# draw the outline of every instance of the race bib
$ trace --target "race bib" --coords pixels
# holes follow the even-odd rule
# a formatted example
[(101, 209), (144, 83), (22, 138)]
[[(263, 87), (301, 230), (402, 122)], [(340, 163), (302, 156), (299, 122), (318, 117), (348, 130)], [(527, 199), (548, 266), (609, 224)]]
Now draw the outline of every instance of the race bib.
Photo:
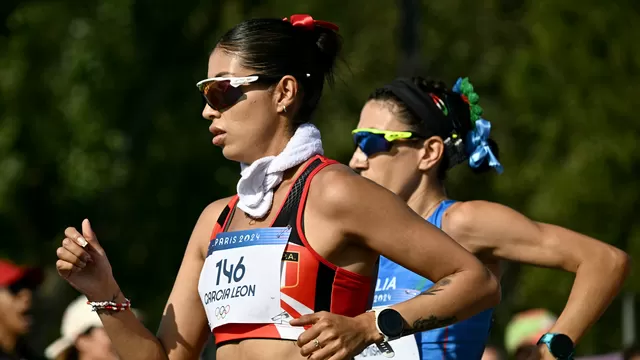
[[(374, 309), (388, 306), (411, 299), (420, 293), (419, 291), (407, 289), (389, 289), (391, 290), (378, 291), (374, 294), (373, 307)], [(392, 357), (401, 360), (420, 360), (420, 355), (416, 340), (414, 335), (410, 335), (391, 341), (389, 343), (395, 355)], [(354, 358), (357, 359), (365, 359), (378, 360), (387, 359), (388, 357), (380, 351), (376, 345), (372, 344), (361, 353)]]
[(230, 323), (273, 323), (275, 317), (281, 313), (280, 302), (281, 264), (283, 253), (292, 230), (289, 226), (280, 228), (266, 228), (220, 233), (210, 242), (207, 255), (200, 278), (198, 289), (208, 318), (211, 329)]

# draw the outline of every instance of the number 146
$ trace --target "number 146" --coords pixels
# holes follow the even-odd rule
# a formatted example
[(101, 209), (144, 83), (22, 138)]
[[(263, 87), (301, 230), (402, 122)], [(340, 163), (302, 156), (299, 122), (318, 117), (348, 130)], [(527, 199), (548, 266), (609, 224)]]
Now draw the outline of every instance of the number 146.
[(233, 278), (233, 282), (239, 282), (244, 276), (246, 271), (245, 267), (242, 263), (245, 256), (242, 256), (237, 264), (232, 264), (227, 268), (227, 259), (223, 259), (216, 263), (217, 272), (217, 276), (216, 285), (219, 285), (220, 281), (221, 273), (223, 273), (227, 278), (230, 284)]

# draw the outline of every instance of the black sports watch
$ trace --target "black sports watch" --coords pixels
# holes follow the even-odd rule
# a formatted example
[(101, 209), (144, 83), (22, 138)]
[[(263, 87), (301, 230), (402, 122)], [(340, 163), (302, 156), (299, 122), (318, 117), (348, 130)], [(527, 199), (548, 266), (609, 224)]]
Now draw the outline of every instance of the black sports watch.
[(398, 311), (388, 307), (383, 308), (377, 308), (368, 311), (370, 312), (374, 312), (375, 316), (375, 321), (376, 327), (380, 334), (384, 337), (384, 341), (387, 342), (402, 337), (404, 326), (404, 320)]
[(573, 360), (575, 349), (573, 342), (568, 336), (560, 333), (546, 333), (538, 340), (537, 345), (544, 344), (548, 347), (550, 352), (556, 359), (563, 360)]
[(402, 337), (404, 328), (404, 320), (398, 311), (388, 307), (383, 308), (378, 308), (367, 311), (370, 312), (374, 312), (375, 316), (375, 322), (377, 330), (383, 337), (383, 341), (380, 343), (375, 344), (385, 357), (394, 357), (395, 355), (393, 349), (389, 343), (389, 341)]

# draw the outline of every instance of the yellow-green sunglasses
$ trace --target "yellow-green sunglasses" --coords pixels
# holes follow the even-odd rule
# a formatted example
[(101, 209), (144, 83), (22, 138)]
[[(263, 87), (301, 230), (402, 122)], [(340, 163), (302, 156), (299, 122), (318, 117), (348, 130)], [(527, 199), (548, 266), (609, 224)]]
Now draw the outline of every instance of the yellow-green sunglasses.
[(425, 138), (420, 135), (410, 131), (392, 131), (369, 128), (360, 128), (352, 131), (354, 142), (359, 149), (368, 156), (371, 156), (377, 153), (390, 151), (394, 141), (420, 139)]

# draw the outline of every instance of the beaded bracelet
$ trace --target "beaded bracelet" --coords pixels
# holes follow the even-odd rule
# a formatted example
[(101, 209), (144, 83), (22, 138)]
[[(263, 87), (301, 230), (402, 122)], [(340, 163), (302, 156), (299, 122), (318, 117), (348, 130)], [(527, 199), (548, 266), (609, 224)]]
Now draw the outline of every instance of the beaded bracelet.
[(117, 311), (124, 311), (131, 308), (131, 304), (130, 300), (125, 298), (124, 303), (118, 303), (111, 301), (107, 301), (95, 302), (87, 301), (87, 304), (91, 306), (91, 310), (95, 312), (102, 310)]

